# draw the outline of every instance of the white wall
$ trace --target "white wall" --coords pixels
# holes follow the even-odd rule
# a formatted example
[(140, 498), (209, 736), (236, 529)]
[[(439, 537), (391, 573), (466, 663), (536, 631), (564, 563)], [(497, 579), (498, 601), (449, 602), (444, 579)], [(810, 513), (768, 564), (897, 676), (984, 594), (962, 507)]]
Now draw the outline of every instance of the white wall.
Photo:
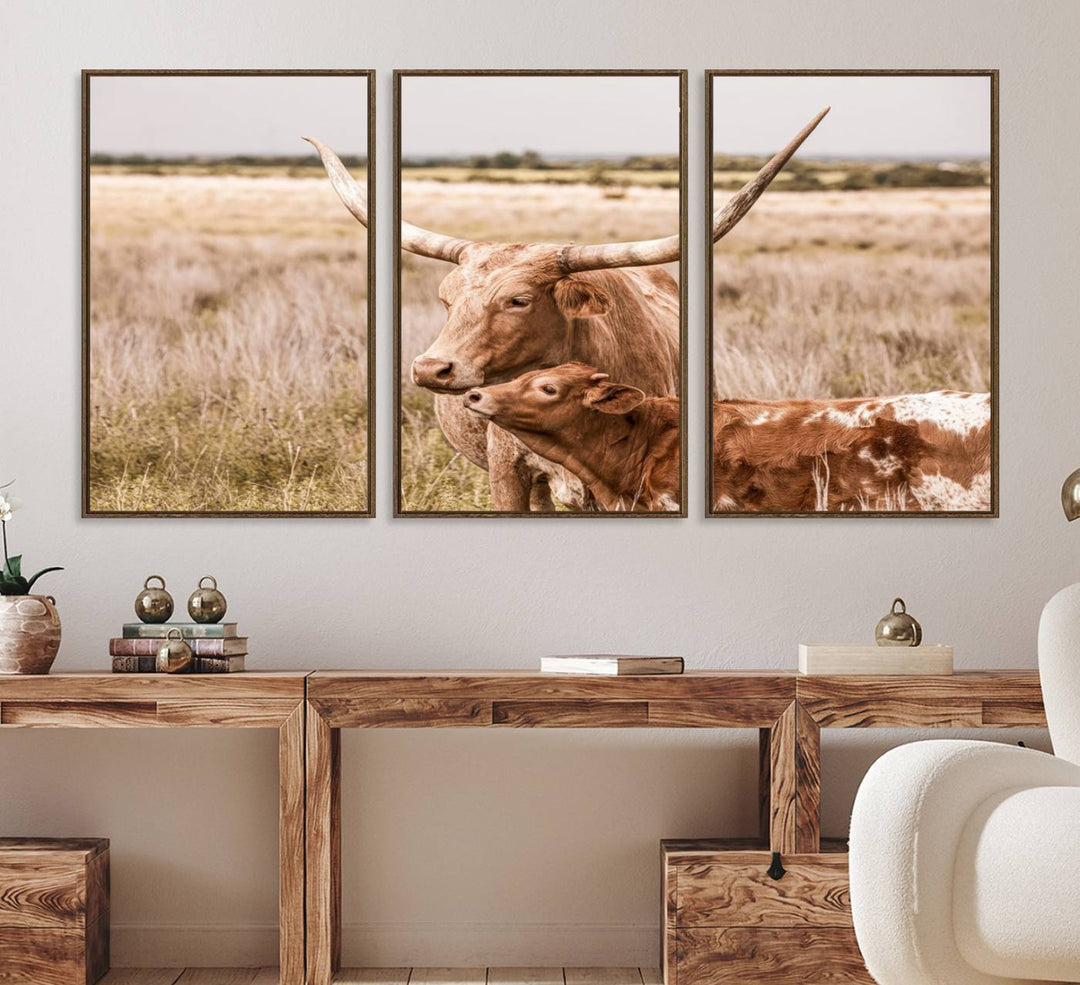
[[(105, 667), (105, 645), (148, 571), (161, 571), (178, 587), (214, 571), (253, 641), (256, 667), (532, 667), (542, 652), (597, 649), (683, 652), (692, 667), (792, 667), (799, 639), (862, 639), (896, 593), (903, 593), (932, 638), (955, 642), (961, 667), (1033, 666), (1035, 625), (1042, 602), (1080, 573), (1080, 531), (1065, 528), (1056, 500), (1059, 480), (1080, 462), (1077, 341), (1080, 198), (1076, 191), (1080, 6), (1068, 0), (949, 0), (778, 2), (595, 0), (395, 2), (186, 0), (7, 1), (0, 18), (0, 475), (15, 475), (28, 506), (11, 532), (31, 561), (68, 566), (47, 585), (59, 599), (66, 632), (57, 669)], [(690, 520), (653, 522), (391, 519), (390, 74), (393, 67), (687, 67), (690, 71)], [(379, 519), (373, 520), (80, 520), (79, 70), (84, 67), (373, 68), (379, 69)], [(1001, 520), (703, 520), (704, 372), (702, 71), (709, 67), (1001, 68)], [(655, 959), (658, 838), (746, 834), (753, 824), (754, 740), (750, 734), (466, 732), (347, 734), (345, 865), (346, 958), (353, 961), (633, 962)], [(275, 744), (269, 735), (230, 732), (89, 734), (6, 733), (0, 743), (0, 830), (9, 834), (101, 834), (113, 838), (116, 961), (273, 960)], [(825, 754), (826, 830), (841, 833), (861, 769), (901, 733), (828, 736)]]

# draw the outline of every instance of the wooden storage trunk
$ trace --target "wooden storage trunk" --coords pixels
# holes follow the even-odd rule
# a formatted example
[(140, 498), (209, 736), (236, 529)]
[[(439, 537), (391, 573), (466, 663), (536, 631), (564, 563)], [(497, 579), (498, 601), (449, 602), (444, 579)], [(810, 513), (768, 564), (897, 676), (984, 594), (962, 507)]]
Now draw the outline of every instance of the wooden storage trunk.
[(0, 839), (0, 984), (14, 985), (94, 985), (109, 969), (109, 841), (105, 839), (7, 839)]
[(759, 982), (771, 985), (873, 984), (858, 950), (852, 922), (848, 884), (846, 844), (824, 841), (821, 853), (784, 855), (780, 860), (784, 873), (778, 880), (769, 874), (774, 856), (761, 842), (746, 840), (662, 841), (664, 925), (663, 957), (665, 985), (732, 985)]

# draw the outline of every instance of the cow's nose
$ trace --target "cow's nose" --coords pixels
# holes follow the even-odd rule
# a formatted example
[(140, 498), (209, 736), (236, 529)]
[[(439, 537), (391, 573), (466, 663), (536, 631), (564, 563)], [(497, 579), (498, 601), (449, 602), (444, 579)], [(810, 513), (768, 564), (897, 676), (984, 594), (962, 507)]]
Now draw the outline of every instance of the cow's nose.
[(472, 389), (466, 395), (466, 400), (472, 403), (479, 403), (483, 398), (483, 394), (477, 389)]
[(442, 387), (451, 386), (454, 376), (454, 363), (444, 360), (424, 356), (420, 356), (415, 359), (412, 365), (412, 374), (415, 383), (421, 386), (427, 386)]

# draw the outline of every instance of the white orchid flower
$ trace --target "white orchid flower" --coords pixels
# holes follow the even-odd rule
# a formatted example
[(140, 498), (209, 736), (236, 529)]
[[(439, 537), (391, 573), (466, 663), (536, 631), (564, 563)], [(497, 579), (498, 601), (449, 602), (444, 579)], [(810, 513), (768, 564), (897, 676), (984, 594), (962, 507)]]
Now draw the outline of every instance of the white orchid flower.
[(11, 518), (12, 513), (22, 507), (22, 501), (15, 497), (2, 494), (0, 494), (0, 522), (7, 523)]

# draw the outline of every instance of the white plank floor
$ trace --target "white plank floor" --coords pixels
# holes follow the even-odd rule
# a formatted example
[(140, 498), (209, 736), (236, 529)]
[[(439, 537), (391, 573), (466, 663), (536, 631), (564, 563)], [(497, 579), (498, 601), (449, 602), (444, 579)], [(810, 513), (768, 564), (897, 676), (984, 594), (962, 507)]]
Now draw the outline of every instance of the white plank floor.
[[(334, 978), (335, 985), (662, 985), (660, 970), (656, 968), (516, 967), (469, 968), (349, 968), (340, 970)], [(278, 985), (278, 969), (267, 968), (169, 969), (113, 969), (98, 985)]]

